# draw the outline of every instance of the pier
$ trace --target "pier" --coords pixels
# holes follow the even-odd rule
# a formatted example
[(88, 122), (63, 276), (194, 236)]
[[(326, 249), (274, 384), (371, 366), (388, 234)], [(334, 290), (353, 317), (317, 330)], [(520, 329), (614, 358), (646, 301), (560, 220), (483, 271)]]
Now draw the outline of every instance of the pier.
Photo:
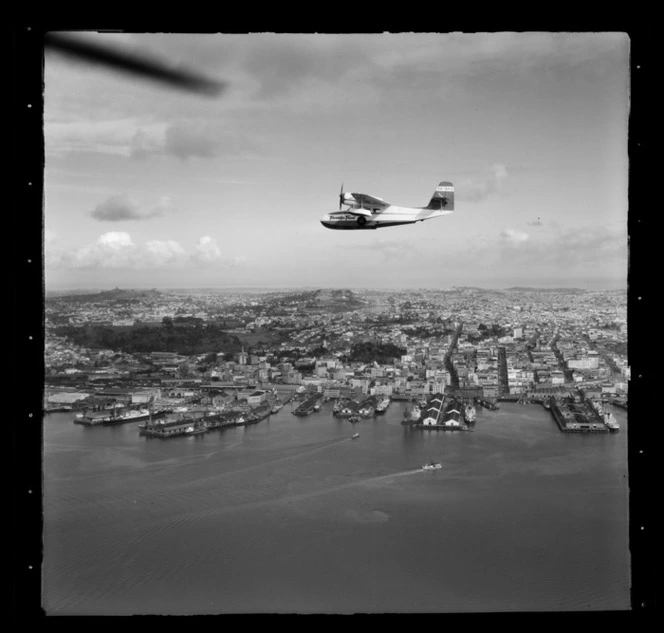
[(167, 422), (146, 425), (146, 426), (140, 430), (140, 434), (145, 436), (163, 438), (182, 436), (204, 434), (208, 429), (203, 419), (186, 418)]
[(104, 425), (108, 426), (127, 423), (147, 420), (151, 418), (156, 419), (163, 417), (172, 412), (169, 408), (152, 412), (147, 412), (139, 414), (131, 415), (131, 412), (124, 412), (120, 414), (113, 414), (109, 415), (105, 413), (100, 413), (97, 415), (84, 415), (80, 418), (76, 417), (73, 421), (74, 423), (89, 426), (95, 426)]
[(297, 408), (292, 411), (293, 414), (299, 416), (306, 416), (310, 414), (316, 410), (316, 406), (319, 402), (320, 396), (316, 395), (309, 398), (300, 404)]
[(607, 433), (609, 430), (597, 412), (587, 403), (559, 403), (552, 399), (550, 402), (550, 409), (559, 428), (563, 432)]

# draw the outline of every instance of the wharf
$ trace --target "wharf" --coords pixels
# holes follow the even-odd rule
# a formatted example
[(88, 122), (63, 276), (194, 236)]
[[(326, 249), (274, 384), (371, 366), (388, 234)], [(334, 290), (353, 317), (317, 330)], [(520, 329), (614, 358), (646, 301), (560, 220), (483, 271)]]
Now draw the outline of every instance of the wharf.
[[(580, 433), (608, 433), (609, 429), (600, 419), (596, 412), (589, 407), (589, 412), (582, 412), (574, 405), (562, 404), (552, 401), (550, 409), (557, 424), (562, 432), (568, 433), (573, 432)], [(590, 421), (589, 417), (593, 418)]]
[(247, 414), (247, 420), (245, 424), (251, 424), (256, 423), (268, 417), (272, 412), (272, 408), (269, 404), (261, 405)]
[(186, 418), (184, 419), (176, 420), (169, 422), (158, 423), (148, 425), (140, 430), (140, 434), (149, 437), (165, 438), (182, 436), (197, 435), (206, 433), (208, 429), (205, 422), (201, 419)]
[(87, 426), (102, 426), (100, 425), (110, 426), (132, 422), (138, 422), (153, 419), (162, 418), (173, 411), (169, 409), (165, 409), (154, 412), (127, 417), (121, 414), (116, 416), (110, 415), (104, 415), (100, 416), (75, 418), (72, 422)]
[(454, 431), (458, 431), (473, 432), (473, 429), (469, 429), (467, 425), (451, 425), (444, 422), (437, 424), (423, 424), (418, 422), (409, 424), (411, 428), (427, 430)]
[(295, 409), (291, 412), (295, 415), (302, 416), (306, 416), (312, 413), (315, 409), (321, 397), (317, 395), (309, 398), (303, 402)]

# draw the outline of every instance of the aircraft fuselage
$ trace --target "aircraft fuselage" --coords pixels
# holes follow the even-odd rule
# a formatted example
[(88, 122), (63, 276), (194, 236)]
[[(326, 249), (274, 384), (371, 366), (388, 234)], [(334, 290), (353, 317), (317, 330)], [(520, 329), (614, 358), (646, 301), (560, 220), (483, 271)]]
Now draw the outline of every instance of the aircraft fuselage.
[(365, 230), (410, 224), (450, 214), (453, 211), (443, 210), (435, 210), (424, 208), (414, 208), (391, 205), (382, 209), (372, 210), (369, 204), (365, 209), (366, 215), (358, 215), (358, 209), (353, 209), (354, 213), (347, 211), (332, 212), (322, 217), (321, 224), (327, 228), (339, 230)]

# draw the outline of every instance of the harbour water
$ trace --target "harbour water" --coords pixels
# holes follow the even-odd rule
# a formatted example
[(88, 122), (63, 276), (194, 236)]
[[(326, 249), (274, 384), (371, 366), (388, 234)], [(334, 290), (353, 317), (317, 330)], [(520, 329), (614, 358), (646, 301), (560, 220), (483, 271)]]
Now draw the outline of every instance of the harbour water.
[[(624, 409), (612, 409), (622, 429), (616, 434), (561, 434), (550, 413), (539, 406), (503, 403), (497, 412), (478, 407), (474, 433), (414, 430), (402, 426), (403, 404), (394, 402), (383, 416), (353, 424), (333, 417), (331, 403), (308, 417), (293, 416), (289, 405), (258, 424), (163, 440), (139, 436), (138, 423), (93, 428), (72, 424), (72, 413), (50, 414), (44, 420), (44, 527), (43, 606), (48, 615), (283, 613), (581, 611), (629, 609), (630, 569), (628, 538), (627, 421)], [(431, 460), (442, 462), (441, 470), (421, 471), (421, 466)]]

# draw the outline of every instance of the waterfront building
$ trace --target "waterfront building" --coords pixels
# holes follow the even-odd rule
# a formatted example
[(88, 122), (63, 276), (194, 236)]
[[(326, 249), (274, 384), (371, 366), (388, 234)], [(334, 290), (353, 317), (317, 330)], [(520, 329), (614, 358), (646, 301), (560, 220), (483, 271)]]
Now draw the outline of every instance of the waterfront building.
[(499, 397), (499, 386), (496, 384), (492, 384), (490, 385), (485, 385), (482, 387), (483, 397), (486, 399), (493, 399)]

